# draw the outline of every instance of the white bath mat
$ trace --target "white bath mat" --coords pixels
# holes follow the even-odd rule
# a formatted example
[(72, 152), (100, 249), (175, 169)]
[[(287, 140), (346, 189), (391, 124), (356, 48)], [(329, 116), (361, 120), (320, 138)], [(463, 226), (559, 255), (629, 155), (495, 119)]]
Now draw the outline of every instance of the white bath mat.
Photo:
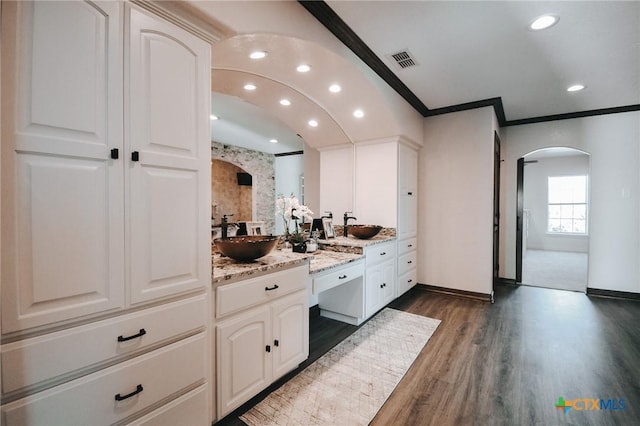
[(366, 425), (370, 422), (392, 392), (430, 338), (440, 322), (434, 319), (386, 308), (343, 341), (240, 417), (249, 426), (280, 425)]

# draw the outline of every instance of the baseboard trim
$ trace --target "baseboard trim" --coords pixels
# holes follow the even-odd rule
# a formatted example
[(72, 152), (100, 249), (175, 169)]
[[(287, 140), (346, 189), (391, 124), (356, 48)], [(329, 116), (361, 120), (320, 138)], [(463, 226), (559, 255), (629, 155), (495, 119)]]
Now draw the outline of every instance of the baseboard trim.
[(493, 296), (491, 293), (489, 294), (482, 293), (442, 287), (418, 283), (416, 286), (417, 289), (451, 295), (460, 296), (464, 297), (493, 303)]
[(640, 301), (640, 293), (636, 293), (630, 292), (620, 291), (601, 289), (587, 287), (586, 292), (587, 296), (614, 298)]
[(514, 279), (499, 277), (497, 283), (499, 284), (512, 286), (516, 286), (518, 285), (516, 280)]

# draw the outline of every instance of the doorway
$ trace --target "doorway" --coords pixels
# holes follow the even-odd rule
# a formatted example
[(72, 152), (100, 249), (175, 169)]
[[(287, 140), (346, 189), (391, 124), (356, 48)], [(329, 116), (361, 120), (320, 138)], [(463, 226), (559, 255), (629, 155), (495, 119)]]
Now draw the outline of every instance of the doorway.
[(590, 158), (589, 154), (572, 148), (556, 147), (531, 152), (518, 160), (517, 187), (516, 280), (520, 284), (565, 290), (586, 292), (588, 276), (589, 236), (589, 178)]

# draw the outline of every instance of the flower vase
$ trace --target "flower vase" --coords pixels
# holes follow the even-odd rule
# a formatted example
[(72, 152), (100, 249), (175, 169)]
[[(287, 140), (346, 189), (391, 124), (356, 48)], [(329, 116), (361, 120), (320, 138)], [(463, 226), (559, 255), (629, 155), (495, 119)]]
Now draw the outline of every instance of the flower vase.
[(295, 242), (293, 243), (292, 244), (292, 250), (293, 252), (302, 253), (306, 253), (307, 245), (306, 247), (306, 242)]

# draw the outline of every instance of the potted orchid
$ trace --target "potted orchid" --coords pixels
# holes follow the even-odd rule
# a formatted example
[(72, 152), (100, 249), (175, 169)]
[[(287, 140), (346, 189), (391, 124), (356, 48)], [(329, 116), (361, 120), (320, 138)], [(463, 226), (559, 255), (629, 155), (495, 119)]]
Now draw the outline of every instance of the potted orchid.
[[(292, 193), (288, 198), (281, 194), (277, 198), (277, 205), (278, 213), (283, 219), (285, 231), (285, 237), (293, 246), (293, 251), (305, 253), (306, 249), (305, 238), (300, 226), (299, 221), (307, 219), (313, 221), (313, 212), (307, 206), (300, 204), (297, 198)], [(293, 224), (293, 230), (291, 228)]]

